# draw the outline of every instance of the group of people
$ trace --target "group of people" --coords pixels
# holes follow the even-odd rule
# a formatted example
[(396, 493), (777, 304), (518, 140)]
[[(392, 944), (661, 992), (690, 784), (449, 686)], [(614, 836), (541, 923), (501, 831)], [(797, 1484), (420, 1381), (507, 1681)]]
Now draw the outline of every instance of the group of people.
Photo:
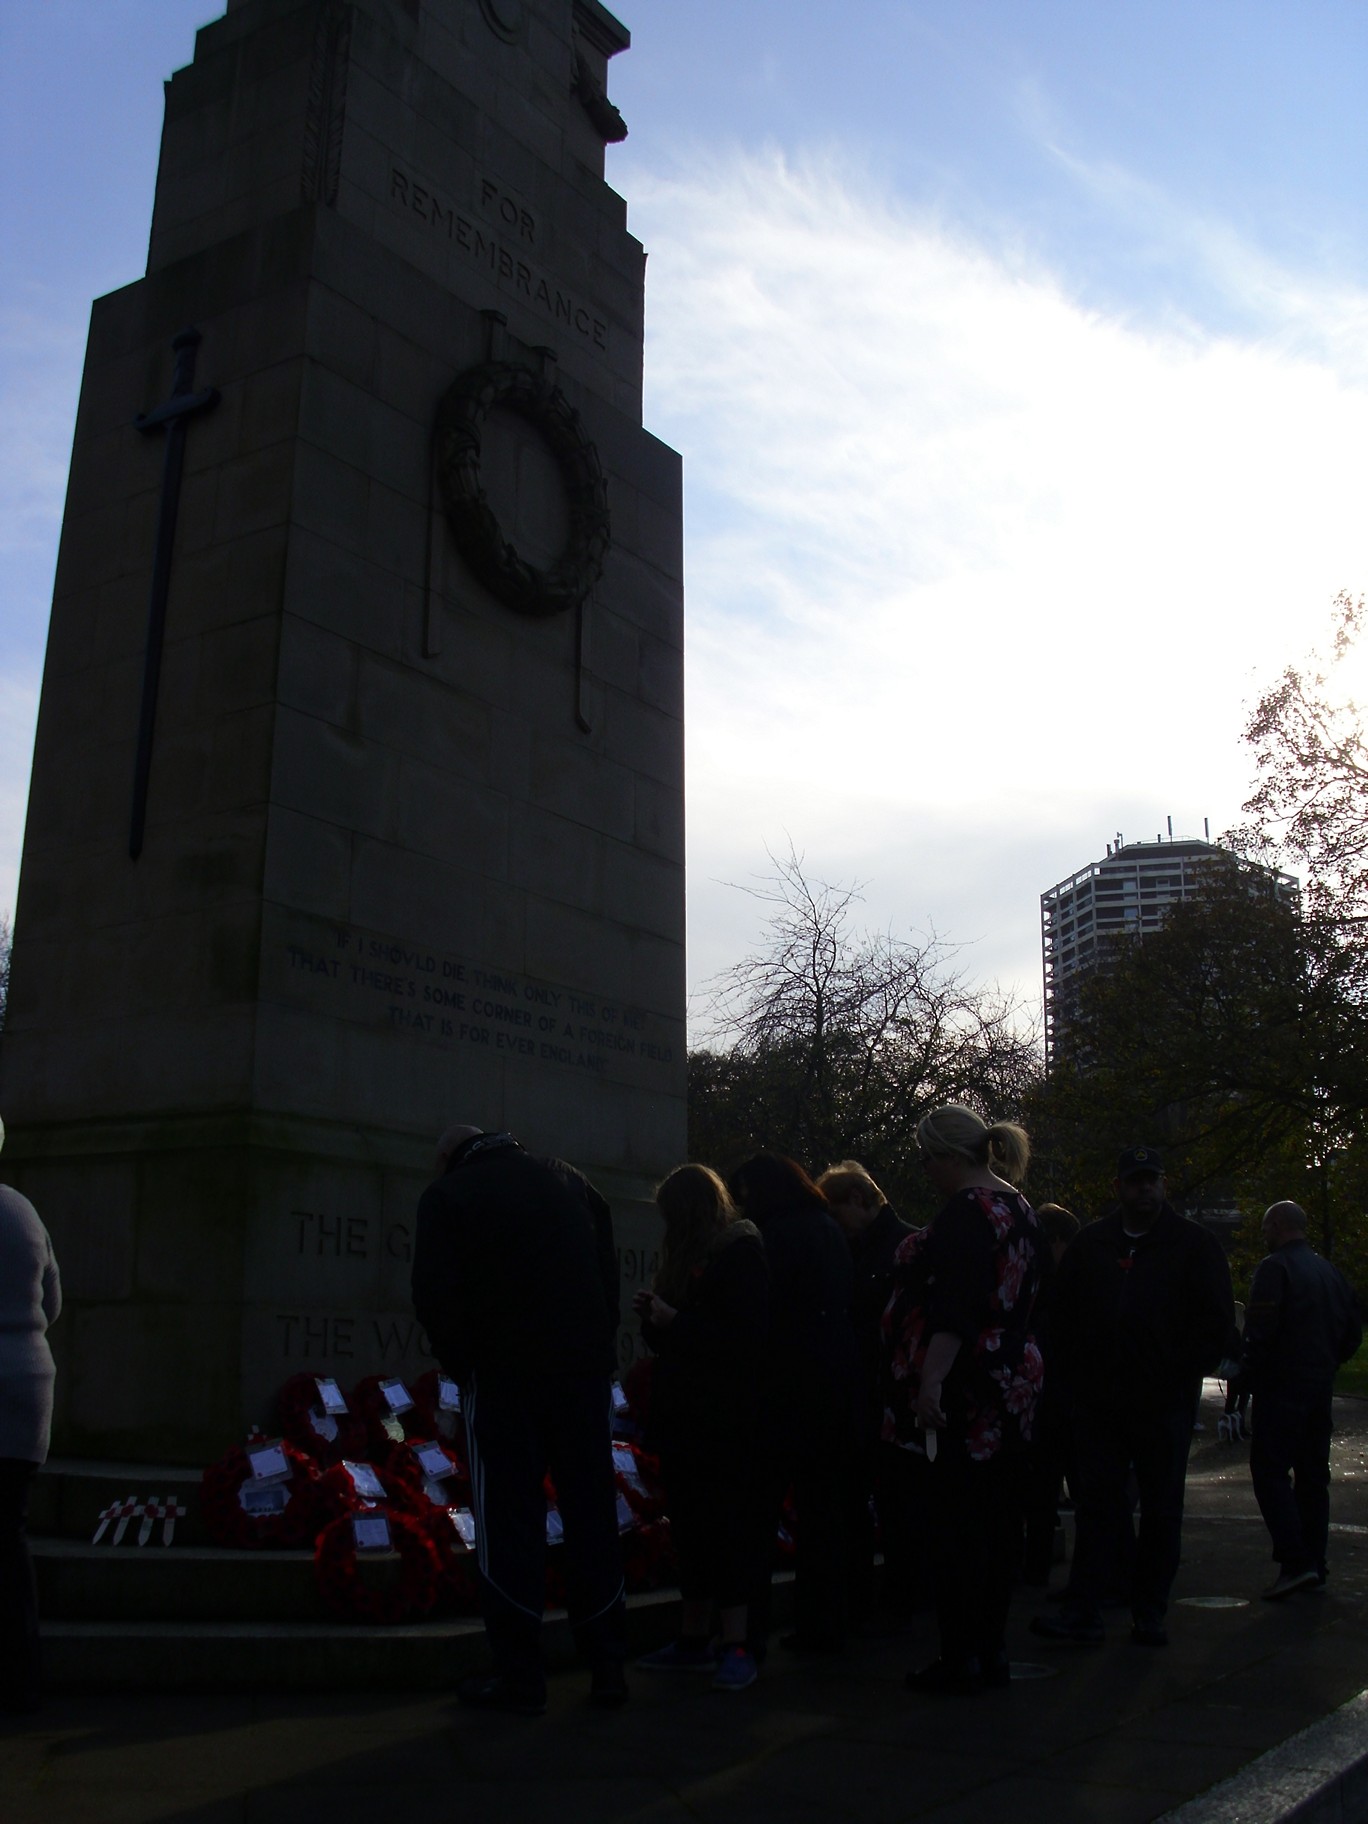
[[(833, 1653), (869, 1613), (874, 1509), (884, 1552), (884, 1600), (895, 1617), (933, 1602), (941, 1650), (907, 1679), (914, 1690), (971, 1694), (1009, 1681), (1005, 1628), (1013, 1583), (1048, 1580), (1062, 1478), (1076, 1503), (1076, 1550), (1058, 1609), (1035, 1617), (1032, 1632), (1059, 1645), (1100, 1645), (1105, 1605), (1125, 1603), (1138, 1645), (1165, 1645), (1167, 1600), (1178, 1567), (1185, 1473), (1202, 1380), (1228, 1354), (1234, 1318), (1230, 1273), (1218, 1242), (1168, 1204), (1162, 1161), (1150, 1147), (1121, 1153), (1112, 1213), (1086, 1225), (1053, 1204), (1034, 1210), (1020, 1190), (1030, 1149), (1022, 1128), (952, 1105), (928, 1113), (916, 1131), (920, 1165), (941, 1207), (922, 1229), (902, 1223), (865, 1167), (847, 1159), (812, 1177), (792, 1159), (760, 1152), (723, 1176), (699, 1163), (673, 1170), (656, 1193), (664, 1232), (655, 1282), (634, 1301), (653, 1362), (646, 1441), (659, 1456), (683, 1595), (679, 1637), (639, 1662), (648, 1671), (702, 1672), (726, 1692), (753, 1685), (768, 1652), (774, 1543), (791, 1493), (798, 1541), (793, 1651)], [(541, 1642), (548, 1471), (564, 1525), (567, 1603), (596, 1704), (625, 1701), (626, 1613), (611, 1444), (620, 1279), (609, 1205), (568, 1163), (532, 1156), (508, 1133), (456, 1125), (439, 1142), (436, 1177), (419, 1204), (412, 1282), (414, 1305), (439, 1361), (463, 1391), (490, 1672), (464, 1681), (458, 1695), (471, 1705), (537, 1715), (546, 1707)], [(1253, 1404), (1252, 1481), (1279, 1569), (1264, 1595), (1275, 1602), (1326, 1583), (1332, 1379), (1363, 1337), (1355, 1293), (1310, 1246), (1302, 1208), (1280, 1201), (1262, 1220), (1268, 1252), (1252, 1279), (1237, 1373)], [(45, 1332), (61, 1308), (60, 1281), (49, 1235), (27, 1199), (0, 1185), (0, 1709), (31, 1709), (40, 1689), (37, 1605), (24, 1528), (29, 1487), (47, 1452), (54, 1375)]]
[[(792, 1652), (833, 1653), (868, 1616), (875, 1512), (884, 1550), (884, 1600), (896, 1619), (930, 1602), (939, 1626), (939, 1654), (906, 1678), (914, 1691), (971, 1694), (1009, 1682), (1005, 1629), (1014, 1582), (1048, 1581), (1063, 1477), (1076, 1506), (1076, 1551), (1058, 1607), (1034, 1618), (1032, 1632), (1062, 1646), (1101, 1644), (1104, 1606), (1125, 1603), (1137, 1645), (1166, 1645), (1166, 1607), (1179, 1560), (1185, 1474), (1202, 1381), (1227, 1354), (1235, 1315), (1230, 1274), (1217, 1240), (1168, 1204), (1162, 1160), (1152, 1148), (1130, 1147), (1118, 1159), (1113, 1212), (1084, 1226), (1057, 1205), (1034, 1210), (1020, 1189), (1030, 1157), (1025, 1131), (954, 1104), (930, 1112), (916, 1130), (919, 1161), (940, 1208), (922, 1229), (901, 1222), (864, 1166), (844, 1160), (815, 1175), (776, 1153), (757, 1153), (724, 1176), (700, 1163), (678, 1167), (657, 1190), (664, 1234), (655, 1281), (634, 1303), (652, 1358), (646, 1443), (659, 1457), (683, 1597), (679, 1637), (638, 1662), (643, 1671), (701, 1673), (726, 1692), (754, 1684), (767, 1657), (775, 1543), (792, 1494), (797, 1542)], [(597, 1704), (625, 1701), (625, 1610), (612, 1494), (610, 1392), (618, 1294), (608, 1209), (592, 1186), (563, 1162), (531, 1158), (511, 1135), (458, 1127), (443, 1138), (438, 1177), (421, 1201), (413, 1269), (414, 1303), (440, 1361), (463, 1385), (492, 1670), (461, 1685), (463, 1702), (535, 1715), (546, 1706), (540, 1651), (544, 1475), (552, 1474), (564, 1522), (568, 1607)], [(1255, 1274), (1244, 1332), (1244, 1374), (1254, 1398), (1253, 1483), (1278, 1565), (1270, 1600), (1325, 1582), (1332, 1376), (1362, 1337), (1353, 1291), (1308, 1245), (1304, 1212), (1283, 1202), (1264, 1217), (1269, 1255)]]

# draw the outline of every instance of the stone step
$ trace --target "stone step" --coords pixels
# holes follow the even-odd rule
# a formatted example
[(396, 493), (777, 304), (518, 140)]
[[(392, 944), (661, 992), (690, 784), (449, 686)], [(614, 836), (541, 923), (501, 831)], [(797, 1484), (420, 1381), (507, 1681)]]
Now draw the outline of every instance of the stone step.
[[(383, 1628), (312, 1622), (56, 1621), (43, 1623), (44, 1680), (53, 1690), (234, 1691), (317, 1689), (441, 1688), (468, 1672), (486, 1669), (488, 1658), (481, 1624), (474, 1620)], [(546, 1631), (549, 1646), (557, 1645), (559, 1632), (569, 1641), (568, 1625), (551, 1622)], [(660, 1639), (669, 1638), (669, 1629), (662, 1622)]]
[[(279, 1621), (251, 1623), (215, 1622), (53, 1620), (43, 1623), (44, 1680), (52, 1689), (218, 1691), (392, 1689), (449, 1689), (462, 1675), (487, 1669), (488, 1659), (482, 1624), (474, 1619), (390, 1627)], [(634, 1658), (676, 1637), (681, 1614), (677, 1591), (658, 1591), (628, 1597), (627, 1614), (628, 1649)], [(577, 1661), (565, 1611), (550, 1611), (543, 1630), (543, 1653), (549, 1670), (565, 1669)], [(777, 1628), (791, 1618), (791, 1578), (781, 1574), (774, 1589), (773, 1618)]]
[[(134, 1495), (137, 1499), (174, 1497), (187, 1511), (185, 1517), (175, 1522), (175, 1546), (207, 1544), (199, 1507), (200, 1470), (183, 1466), (156, 1466), (84, 1459), (51, 1458), (33, 1482), (30, 1501), (29, 1529), (32, 1535), (90, 1542), (103, 1510)], [(130, 1522), (130, 1531), (135, 1532), (139, 1522)]]
[(325, 1622), (328, 1615), (317, 1593), (310, 1550), (236, 1550), (180, 1544), (179, 1533), (170, 1547), (159, 1544), (160, 1528), (145, 1547), (136, 1544), (138, 1522), (133, 1521), (121, 1545), (87, 1543), (67, 1539), (31, 1538), (30, 1545), (38, 1581), (41, 1614), (66, 1622), (144, 1621), (198, 1623)]

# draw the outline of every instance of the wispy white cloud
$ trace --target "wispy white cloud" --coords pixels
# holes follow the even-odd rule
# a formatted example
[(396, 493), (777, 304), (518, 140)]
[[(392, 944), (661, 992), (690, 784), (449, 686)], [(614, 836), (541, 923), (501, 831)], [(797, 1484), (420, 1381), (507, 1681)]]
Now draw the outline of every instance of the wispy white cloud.
[(776, 154), (695, 161), (680, 175), (633, 180), (633, 224), (650, 246), (648, 422), (685, 451), (689, 515), (689, 758), (694, 979), (725, 962), (747, 912), (708, 883), (747, 872), (788, 830), (822, 872), (870, 879), (870, 916), (980, 938), (979, 964), (1034, 989), (1038, 891), (1090, 857), (1113, 830), (1153, 837), (1170, 810), (1184, 832), (1232, 820), (1248, 774), (1237, 734), (1254, 682), (1309, 643), (1336, 589), (1368, 581), (1368, 534), (1360, 505), (1368, 479), (1368, 393), (1349, 331), (1368, 299), (1275, 271), (1228, 236), (1208, 278), (1233, 285), (1261, 268), (1256, 331), (1245, 337), (1127, 321), (1078, 304), (1059, 279), (1012, 242), (989, 246), (886, 195), (867, 173), (828, 158), (793, 163)]
[(1358, 285), (1339, 276), (1333, 247), (1308, 249), (1319, 269), (1305, 271), (1274, 258), (1227, 219), (1176, 196), (1162, 185), (1116, 162), (1072, 149), (1062, 127), (1035, 108), (1029, 111), (1037, 145), (1127, 242), (1137, 263), (1152, 262), (1184, 277), (1177, 291), (1194, 286), (1220, 302), (1245, 336), (1286, 354), (1328, 363), (1340, 377), (1368, 384), (1368, 297)]

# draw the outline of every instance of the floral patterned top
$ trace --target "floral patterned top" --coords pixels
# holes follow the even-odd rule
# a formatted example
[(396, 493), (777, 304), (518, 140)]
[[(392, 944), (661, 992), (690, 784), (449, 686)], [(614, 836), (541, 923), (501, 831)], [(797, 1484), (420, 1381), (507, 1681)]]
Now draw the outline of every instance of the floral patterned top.
[(1045, 1241), (1034, 1211), (1020, 1192), (971, 1186), (953, 1195), (927, 1227), (908, 1235), (894, 1255), (893, 1292), (882, 1319), (885, 1354), (884, 1440), (906, 1446), (921, 1441), (915, 1415), (923, 1363), (932, 1335), (945, 1330), (960, 1337), (962, 1346), (944, 1385), (942, 1403), (948, 1419), (947, 1440), (961, 1440), (970, 1460), (983, 1462), (1029, 1441), (1042, 1382), (1042, 1359), (1029, 1323), (1043, 1272)]

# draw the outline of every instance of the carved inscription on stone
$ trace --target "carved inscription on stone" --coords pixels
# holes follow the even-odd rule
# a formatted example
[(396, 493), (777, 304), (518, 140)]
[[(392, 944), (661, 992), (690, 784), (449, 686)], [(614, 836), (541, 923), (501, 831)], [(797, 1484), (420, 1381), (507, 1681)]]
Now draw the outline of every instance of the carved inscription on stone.
[(431, 231), (453, 244), (555, 323), (571, 331), (601, 353), (608, 351), (607, 324), (590, 305), (560, 287), (526, 257), (535, 239), (536, 219), (491, 179), (481, 179), (481, 209), (499, 221), (497, 230), (462, 213), (452, 202), (439, 196), (429, 185), (396, 166), (391, 169), (388, 196), (393, 207), (424, 222)]
[(369, 1260), (374, 1258), (375, 1237), (381, 1230), (379, 1245), (387, 1258), (407, 1262), (412, 1258), (412, 1231), (410, 1225), (400, 1222), (384, 1224), (365, 1215), (332, 1216), (324, 1211), (295, 1209), (290, 1212), (291, 1220), (297, 1225), (298, 1251), (302, 1256), (324, 1259), (352, 1259)]
[(640, 1009), (595, 994), (485, 966), (470, 959), (351, 927), (331, 926), (283, 938), (275, 955), (277, 983), (282, 997), (340, 1017), (404, 1032), (422, 1041), (596, 1075), (658, 1083), (675, 1062), (677, 1038), (666, 1022)]
[(368, 1314), (302, 1311), (275, 1311), (273, 1318), (280, 1361), (296, 1366), (322, 1361), (363, 1364), (359, 1372), (372, 1371), (404, 1361), (432, 1358), (429, 1341), (412, 1314)]

